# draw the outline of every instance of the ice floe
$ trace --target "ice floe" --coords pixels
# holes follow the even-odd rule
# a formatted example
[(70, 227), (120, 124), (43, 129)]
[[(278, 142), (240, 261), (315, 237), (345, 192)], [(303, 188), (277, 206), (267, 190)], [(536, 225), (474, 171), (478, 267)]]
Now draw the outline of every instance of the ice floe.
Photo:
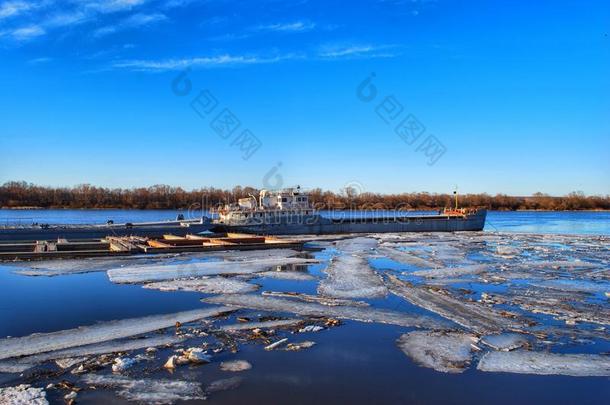
[(383, 283), (380, 276), (371, 268), (366, 258), (353, 255), (341, 255), (332, 259), (330, 264), (325, 270), (327, 277), (321, 281), (318, 287), (318, 294), (336, 298), (378, 298), (387, 295), (387, 289)]
[(443, 329), (450, 326), (446, 323), (423, 315), (416, 315), (388, 310), (363, 307), (335, 306), (331, 307), (313, 303), (300, 302), (292, 300), (272, 298), (255, 295), (227, 295), (225, 296), (217, 296), (204, 299), (205, 302), (232, 306), (238, 308), (247, 308), (260, 310), (292, 313), (304, 316), (327, 316), (364, 322), (371, 322), (391, 324), (409, 327), (413, 326), (431, 329)]
[(588, 354), (562, 354), (543, 352), (521, 351), (515, 351), (505, 352), (498, 351), (486, 353), (478, 363), (477, 369), (482, 371), (547, 375), (562, 375), (582, 377), (591, 376), (610, 376), (610, 356), (606, 355)]
[(439, 332), (415, 331), (403, 335), (398, 339), (397, 344), (403, 352), (417, 363), (425, 367), (431, 368), (437, 371), (451, 373), (462, 373), (469, 365), (472, 357), (471, 350), (473, 344), (477, 343), (478, 339), (473, 335), (456, 332)]
[(126, 357), (119, 357), (114, 360), (112, 367), (112, 371), (118, 373), (123, 372), (130, 368), (137, 363), (137, 360), (132, 358)]
[(432, 268), (443, 267), (444, 265), (442, 262), (434, 261), (422, 258), (413, 254), (409, 253), (405, 251), (386, 246), (382, 246), (377, 249), (379, 254), (399, 263), (411, 265), (423, 268)]
[(105, 257), (99, 257), (80, 259), (62, 259), (38, 261), (20, 262), (11, 263), (11, 266), (19, 268), (13, 272), (21, 275), (34, 276), (54, 276), (95, 272), (104, 271), (113, 267), (129, 265), (160, 262), (169, 256), (163, 255), (155, 257), (137, 255), (135, 256), (130, 256), (109, 258)]
[(502, 333), (504, 334), (492, 335), (488, 335), (481, 338), (481, 342), (486, 345), (496, 350), (503, 351), (510, 351), (515, 349), (520, 348), (529, 344), (529, 339), (525, 336), (521, 334), (511, 333)]
[(229, 274), (251, 274), (265, 271), (272, 267), (277, 266), (295, 264), (313, 264), (319, 262), (314, 259), (310, 259), (289, 257), (287, 258), (265, 258), (253, 260), (214, 262), (199, 262), (179, 264), (174, 264), (147, 266), (133, 266), (111, 269), (107, 271), (110, 280), (115, 283), (141, 283), (195, 277)]
[(193, 279), (182, 279), (154, 282), (143, 285), (144, 288), (151, 289), (157, 289), (163, 291), (189, 291), (213, 294), (225, 294), (246, 293), (258, 290), (260, 286), (253, 284), (234, 278), (220, 277), (204, 277)]
[(316, 277), (308, 273), (303, 272), (291, 271), (267, 271), (256, 274), (256, 277), (263, 277), (276, 279), (280, 280), (299, 281), (309, 281), (316, 280)]
[(22, 356), (96, 343), (133, 336), (173, 326), (177, 323), (186, 323), (218, 315), (231, 309), (226, 307), (212, 308), (199, 309), (170, 314), (156, 315), (139, 318), (133, 318), (107, 322), (56, 332), (36, 334), (22, 337), (0, 339), (0, 359)]
[(415, 305), (436, 313), (443, 317), (477, 333), (486, 333), (499, 332), (506, 329), (515, 330), (522, 330), (527, 325), (523, 322), (519, 322), (511, 317), (505, 317), (499, 312), (484, 305), (472, 302), (467, 302), (455, 298), (445, 293), (422, 287), (414, 287), (392, 275), (390, 275), (386, 278), (391, 292), (405, 299)]
[(409, 273), (415, 276), (430, 278), (453, 277), (457, 277), (465, 275), (478, 274), (486, 272), (488, 269), (488, 265), (477, 264), (465, 266), (455, 267), (446, 267), (434, 269), (424, 270), (420, 270)]
[(225, 325), (220, 326), (219, 329), (225, 331), (237, 331), (257, 329), (271, 328), (284, 327), (289, 326), (296, 325), (304, 321), (300, 319), (285, 319), (283, 320), (278, 320), (259, 322), (251, 322), (235, 324)]
[(145, 348), (152, 348), (158, 346), (172, 345), (181, 342), (183, 338), (175, 336), (165, 336), (161, 335), (142, 339), (121, 340), (117, 340), (101, 343), (42, 353), (15, 359), (7, 359), (0, 361), (0, 372), (9, 373), (19, 373), (47, 361), (54, 360), (62, 361), (60, 367), (67, 368), (79, 363), (79, 359), (85, 358), (90, 355), (122, 352)]
[(263, 291), (261, 295), (266, 296), (281, 298), (285, 298), (296, 299), (307, 302), (313, 302), (328, 306), (369, 306), (369, 304), (363, 301), (356, 301), (347, 299), (324, 297), (313, 295), (295, 292), (287, 292), (267, 291)]

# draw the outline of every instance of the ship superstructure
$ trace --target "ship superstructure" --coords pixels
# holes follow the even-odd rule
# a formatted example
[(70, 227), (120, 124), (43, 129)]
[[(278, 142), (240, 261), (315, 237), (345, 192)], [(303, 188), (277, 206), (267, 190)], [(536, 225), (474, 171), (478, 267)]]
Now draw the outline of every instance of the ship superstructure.
[(228, 204), (217, 211), (219, 216), (217, 223), (232, 226), (242, 226), (272, 224), (297, 224), (314, 223), (322, 219), (310, 203), (309, 196), (301, 191), (300, 187), (295, 187), (277, 191), (261, 190), (257, 199), (253, 194), (246, 198), (240, 198), (236, 204)]

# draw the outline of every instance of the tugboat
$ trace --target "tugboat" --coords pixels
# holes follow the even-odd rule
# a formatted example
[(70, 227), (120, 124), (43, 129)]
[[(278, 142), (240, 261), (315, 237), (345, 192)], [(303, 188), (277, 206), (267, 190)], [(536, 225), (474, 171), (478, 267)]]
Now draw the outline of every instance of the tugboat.
[(364, 233), (410, 232), (434, 232), (479, 231), (485, 226), (486, 209), (469, 209), (459, 208), (457, 204), (457, 195), (455, 191), (456, 205), (452, 208), (446, 208), (437, 215), (360, 217), (348, 216), (341, 218), (327, 218), (320, 215), (318, 211), (311, 206), (309, 196), (297, 187), (277, 191), (261, 190), (258, 199), (253, 195), (238, 200), (237, 204), (229, 204), (217, 210), (218, 219), (213, 222), (215, 231), (254, 233), (273, 235), (319, 234)]

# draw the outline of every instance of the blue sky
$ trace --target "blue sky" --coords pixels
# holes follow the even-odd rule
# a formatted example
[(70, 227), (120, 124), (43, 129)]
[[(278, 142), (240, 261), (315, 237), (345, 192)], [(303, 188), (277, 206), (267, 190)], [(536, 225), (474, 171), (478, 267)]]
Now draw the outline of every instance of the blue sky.
[(329, 1), (63, 0), (0, 0), (0, 181), (19, 180), (56, 186), (84, 183), (113, 187), (143, 186), (162, 183), (185, 187), (249, 185), (255, 186), (298, 185), (338, 190), (347, 184), (374, 192), (448, 191), (501, 193), (524, 195), (539, 191), (555, 195), (577, 190), (590, 194), (610, 194), (610, 4), (606, 1), (466, 1), (432, 0), (337, 2)]

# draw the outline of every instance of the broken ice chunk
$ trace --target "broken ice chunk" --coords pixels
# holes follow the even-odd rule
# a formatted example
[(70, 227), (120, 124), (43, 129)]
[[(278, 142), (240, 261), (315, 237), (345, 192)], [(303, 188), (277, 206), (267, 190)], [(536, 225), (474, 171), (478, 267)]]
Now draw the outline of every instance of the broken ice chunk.
[(287, 344), (285, 350), (290, 351), (298, 351), (309, 348), (313, 347), (316, 343), (312, 341), (302, 341), (304, 342), (291, 343)]
[(191, 291), (212, 294), (225, 294), (246, 293), (256, 291), (260, 286), (233, 278), (223, 277), (204, 277), (195, 279), (181, 279), (148, 283), (142, 287), (149, 289), (157, 289), (163, 291)]
[(288, 340), (287, 338), (283, 338), (266, 346), (265, 347), (264, 349), (269, 351), (272, 350), (273, 350), (282, 345), (286, 343)]
[(302, 322), (302, 319), (288, 319), (284, 320), (277, 320), (261, 322), (239, 323), (240, 324), (223, 325), (219, 327), (220, 330), (229, 331), (235, 331), (256, 329), (271, 328), (281, 327), (294, 325)]
[(139, 318), (126, 319), (101, 323), (62, 331), (39, 334), (33, 334), (25, 337), (0, 339), (0, 359), (17, 357), (95, 343), (137, 335), (174, 326), (177, 322), (185, 323), (217, 315), (232, 310), (226, 307), (199, 309), (170, 314), (156, 315)]
[(473, 335), (455, 332), (438, 332), (416, 331), (402, 335), (397, 342), (400, 349), (409, 357), (419, 364), (425, 367), (432, 368), (437, 371), (451, 373), (461, 373), (469, 366), (471, 359), (471, 346), (477, 342), (477, 338)]
[(483, 371), (546, 375), (561, 375), (585, 377), (586, 376), (610, 376), (610, 356), (605, 355), (587, 354), (560, 354), (544, 352), (516, 351), (509, 352), (490, 352), (485, 354), (479, 362), (477, 369)]
[(0, 388), (0, 404), (7, 405), (47, 405), (49, 404), (46, 398), (46, 392), (41, 388), (36, 388), (32, 387), (28, 384), (24, 384), (14, 387)]
[(433, 291), (426, 288), (414, 287), (390, 274), (386, 279), (391, 292), (405, 299), (413, 304), (431, 311), (468, 329), (478, 333), (487, 333), (500, 332), (505, 329), (519, 330), (523, 329), (527, 325), (523, 321), (507, 318), (497, 311), (484, 305), (472, 302), (464, 302), (440, 291)]
[(383, 297), (387, 294), (387, 290), (380, 277), (370, 266), (367, 259), (363, 257), (352, 255), (341, 255), (332, 259), (331, 263), (325, 271), (329, 275), (319, 283), (318, 294), (338, 298), (370, 298)]
[(388, 247), (382, 247), (378, 249), (379, 254), (399, 263), (407, 264), (408, 265), (412, 265), (423, 268), (434, 268), (441, 267), (444, 265), (442, 263), (429, 260), (422, 258), (404, 251)]
[(140, 283), (195, 277), (228, 274), (249, 274), (261, 272), (275, 266), (294, 264), (300, 264), (304, 265), (318, 263), (316, 259), (308, 259), (290, 257), (286, 258), (265, 258), (252, 260), (236, 261), (212, 262), (202, 262), (175, 264), (166, 264), (150, 266), (128, 266), (120, 268), (114, 268), (107, 271), (108, 276), (111, 281), (115, 283)]
[(420, 270), (412, 272), (410, 274), (421, 277), (431, 278), (444, 277), (456, 277), (464, 275), (468, 275), (479, 274), (487, 271), (488, 267), (486, 265), (476, 264), (475, 265), (471, 265), (459, 267), (446, 267), (434, 269), (424, 270)]
[(256, 277), (260, 277), (271, 278), (280, 280), (301, 281), (311, 281), (317, 279), (309, 273), (294, 271), (266, 271), (257, 274)]
[(497, 335), (492, 335), (484, 336), (481, 340), (484, 344), (496, 350), (503, 351), (510, 351), (525, 346), (529, 343), (528, 339), (523, 335), (515, 333), (504, 333)]
[(138, 362), (134, 359), (126, 357), (119, 357), (114, 360), (114, 364), (112, 366), (112, 371), (115, 372), (119, 373), (124, 371), (130, 368)]
[(79, 357), (77, 358), (69, 358), (57, 359), (55, 362), (60, 368), (65, 369), (70, 368), (78, 364), (85, 362), (87, 359), (87, 357)]
[(144, 348), (146, 347), (161, 346), (178, 343), (184, 339), (174, 336), (156, 336), (151, 338), (127, 340), (118, 340), (97, 344), (76, 347), (33, 355), (20, 358), (0, 361), (0, 372), (11, 373), (19, 373), (24, 371), (46, 361), (53, 360), (57, 360), (57, 364), (62, 368), (68, 368), (78, 364), (79, 359), (87, 359), (82, 356), (110, 353), (122, 352)]
[(373, 322), (391, 324), (410, 327), (423, 327), (431, 329), (443, 329), (449, 326), (449, 323), (423, 315), (413, 315), (407, 313), (367, 307), (355, 307), (341, 306), (329, 307), (314, 303), (310, 303), (252, 295), (222, 295), (204, 299), (205, 302), (227, 305), (237, 308), (246, 308), (270, 311), (287, 312), (305, 316), (320, 316), (354, 320), (364, 322)]

